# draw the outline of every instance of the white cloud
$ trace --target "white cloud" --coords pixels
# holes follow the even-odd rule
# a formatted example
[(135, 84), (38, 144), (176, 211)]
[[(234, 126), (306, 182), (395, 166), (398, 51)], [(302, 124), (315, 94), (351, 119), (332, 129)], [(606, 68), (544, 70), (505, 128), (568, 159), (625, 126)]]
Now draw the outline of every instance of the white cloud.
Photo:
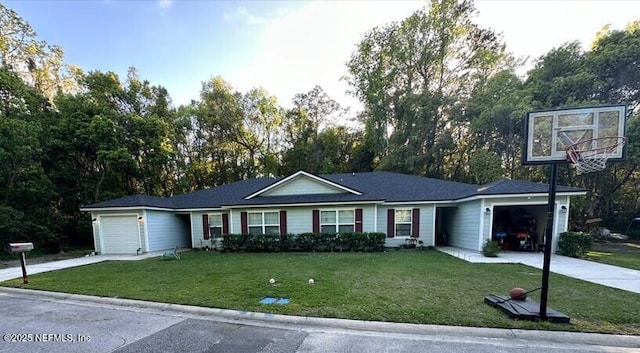
[(330, 2), (310, 2), (294, 11), (280, 12), (281, 16), (269, 21), (261, 34), (261, 45), (250, 64), (230, 74), (228, 78), (239, 90), (244, 91), (256, 86), (262, 86), (277, 97), (281, 105), (290, 106), (291, 100), (296, 93), (307, 92), (316, 85), (322, 86), (325, 91), (344, 106), (359, 106), (359, 102), (345, 94), (348, 88), (347, 83), (339, 79), (347, 73), (346, 63), (357, 44), (365, 32), (373, 27), (404, 18), (414, 11), (424, 6), (425, 2), (407, 1), (385, 1), (365, 2), (359, 1)]
[(483, 0), (476, 2), (476, 6), (480, 13), (477, 22), (480, 26), (491, 28), (498, 32), (502, 32), (508, 49), (517, 56), (530, 58), (527, 68), (531, 68), (534, 60), (543, 55), (553, 48), (558, 47), (567, 42), (578, 40), (582, 45), (584, 50), (588, 50), (598, 31), (607, 24), (612, 24), (614, 29), (622, 29), (630, 22), (639, 18), (640, 10), (640, 2), (636, 1), (518, 1)]
[(173, 3), (173, 0), (159, 0), (158, 2), (158, 6), (163, 9), (167, 9), (171, 7)]
[[(318, 1), (305, 3), (288, 11), (278, 10), (271, 14), (255, 15), (249, 9), (242, 7), (237, 10), (249, 24), (261, 24), (254, 29), (258, 34), (261, 44), (247, 64), (224, 73), (224, 77), (240, 91), (247, 91), (253, 87), (262, 86), (277, 97), (281, 105), (290, 106), (291, 100), (296, 93), (307, 92), (316, 85), (322, 86), (326, 92), (344, 106), (359, 110), (362, 106), (356, 99), (346, 94), (349, 87), (347, 83), (339, 79), (347, 74), (346, 63), (366, 31), (374, 27), (401, 20), (429, 3), (424, 1)], [(614, 28), (621, 28), (640, 12), (640, 2), (624, 1), (522, 1), (482, 0), (475, 3), (480, 13), (476, 23), (503, 33), (509, 50), (518, 56), (529, 56), (534, 59), (567, 41), (579, 40), (588, 46), (598, 30), (608, 23), (614, 24)]]
[(265, 22), (265, 18), (262, 17), (251, 13), (248, 11), (246, 7), (242, 6), (239, 6), (237, 10), (238, 14), (245, 20), (250, 24), (253, 25), (261, 24)]

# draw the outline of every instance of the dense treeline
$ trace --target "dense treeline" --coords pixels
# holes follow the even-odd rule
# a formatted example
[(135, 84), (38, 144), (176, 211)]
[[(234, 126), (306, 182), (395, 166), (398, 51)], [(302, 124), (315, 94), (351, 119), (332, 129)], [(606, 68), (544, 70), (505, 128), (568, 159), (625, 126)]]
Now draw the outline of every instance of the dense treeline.
[(204, 82), (199, 97), (187, 105), (175, 107), (167, 90), (142, 79), (133, 67), (124, 79), (111, 72), (89, 71), (64, 63), (62, 49), (38, 39), (34, 30), (13, 11), (0, 5), (0, 243), (27, 238), (51, 249), (91, 243), (89, 215), (79, 213), (79, 206), (135, 193), (168, 196), (253, 177), (284, 175), (301, 169), (313, 173), (355, 172), (386, 170), (480, 184), (505, 177), (546, 182), (547, 168), (520, 166), (524, 117), (529, 110), (611, 103), (628, 104), (628, 159), (611, 165), (604, 172), (578, 176), (568, 167), (560, 170), (560, 183), (588, 188), (588, 196), (572, 204), (573, 222), (579, 224), (590, 217), (602, 217), (607, 225), (623, 224), (640, 212), (640, 164), (638, 109), (640, 98), (640, 21), (618, 32), (604, 27), (586, 52), (576, 41), (551, 50), (540, 58), (524, 78), (517, 74), (520, 65), (508, 52), (499, 35), (473, 23), (473, 2), (442, 0), (400, 22), (374, 28), (363, 36), (346, 67), (353, 94), (363, 103), (364, 110), (355, 114), (342, 107), (317, 86), (292, 98), (292, 108), (285, 109), (265, 89), (257, 88), (242, 93), (218, 76)]

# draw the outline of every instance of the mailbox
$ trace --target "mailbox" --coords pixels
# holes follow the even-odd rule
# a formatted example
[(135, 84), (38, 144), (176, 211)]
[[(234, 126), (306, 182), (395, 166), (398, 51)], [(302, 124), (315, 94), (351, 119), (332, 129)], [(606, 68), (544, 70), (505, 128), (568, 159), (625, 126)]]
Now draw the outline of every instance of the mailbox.
[(9, 247), (11, 252), (20, 254), (21, 265), (23, 277), (23, 281), (25, 284), (28, 283), (28, 278), (26, 268), (26, 264), (25, 253), (34, 249), (33, 243), (29, 242), (25, 242), (23, 243), (9, 243)]
[(34, 248), (33, 243), (29, 242), (25, 243), (11, 243), (9, 244), (11, 252), (14, 253), (21, 253), (33, 250)]

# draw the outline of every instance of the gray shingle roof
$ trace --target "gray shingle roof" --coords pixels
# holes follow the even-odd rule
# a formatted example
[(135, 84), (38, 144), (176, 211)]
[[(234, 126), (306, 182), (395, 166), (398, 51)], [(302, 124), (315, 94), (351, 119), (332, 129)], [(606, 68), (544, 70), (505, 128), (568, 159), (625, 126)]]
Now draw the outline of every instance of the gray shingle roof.
[(334, 182), (360, 191), (365, 195), (370, 195), (391, 202), (414, 201), (434, 201), (453, 200), (465, 197), (474, 192), (477, 186), (463, 183), (442, 180), (390, 172), (370, 172), (364, 173), (321, 175), (325, 178)]
[[(135, 195), (88, 205), (82, 208), (139, 207), (155, 207), (181, 209), (216, 208), (228, 206), (314, 203), (337, 202), (379, 201), (392, 202), (436, 201), (457, 200), (473, 196), (508, 194), (546, 193), (549, 189), (547, 184), (504, 179), (480, 186), (476, 185), (390, 172), (358, 173), (320, 175), (320, 177), (362, 193), (358, 195), (348, 193), (274, 196), (256, 196), (246, 201), (245, 197), (281, 180), (283, 178), (262, 178), (250, 179), (168, 198), (161, 198), (143, 195)], [(585, 190), (558, 185), (557, 192), (579, 192)]]
[(164, 198), (152, 196), (144, 195), (136, 194), (138, 195), (132, 195), (116, 199), (104, 201), (96, 203), (87, 206), (85, 207), (98, 208), (127, 207), (147, 207), (170, 208), (174, 208), (171, 198)]
[[(503, 179), (480, 186), (477, 190), (478, 195), (514, 194), (531, 193), (547, 193), (549, 189), (549, 184), (538, 183), (525, 181)], [(584, 189), (577, 188), (559, 185), (557, 185), (556, 192), (577, 192), (584, 191)]]
[(192, 193), (174, 196), (174, 207), (180, 209), (205, 208), (216, 208), (220, 207), (224, 204), (234, 203), (243, 200), (246, 196), (271, 184), (282, 178), (256, 178), (236, 182), (219, 186), (212, 188), (196, 191)]

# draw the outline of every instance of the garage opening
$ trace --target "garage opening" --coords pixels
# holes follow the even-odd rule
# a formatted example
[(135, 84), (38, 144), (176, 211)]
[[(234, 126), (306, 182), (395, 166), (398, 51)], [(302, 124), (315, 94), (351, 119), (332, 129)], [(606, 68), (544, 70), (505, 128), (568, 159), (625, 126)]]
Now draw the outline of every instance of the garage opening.
[(546, 214), (547, 205), (514, 205), (512, 206), (495, 206), (493, 211), (492, 234), (491, 232), (492, 240), (499, 242), (504, 250), (537, 252), (542, 251), (544, 241), (543, 237), (546, 227), (546, 223), (547, 219)]

